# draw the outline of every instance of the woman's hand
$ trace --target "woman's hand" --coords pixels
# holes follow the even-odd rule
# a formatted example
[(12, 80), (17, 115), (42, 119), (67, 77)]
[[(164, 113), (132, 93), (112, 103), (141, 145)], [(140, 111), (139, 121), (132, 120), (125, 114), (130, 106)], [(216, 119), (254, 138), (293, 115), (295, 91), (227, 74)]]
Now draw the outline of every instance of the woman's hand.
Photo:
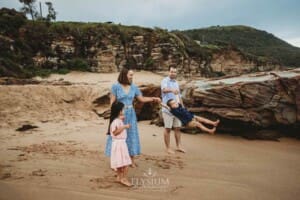
[(157, 97), (152, 97), (152, 101), (157, 103), (161, 103), (161, 99)]

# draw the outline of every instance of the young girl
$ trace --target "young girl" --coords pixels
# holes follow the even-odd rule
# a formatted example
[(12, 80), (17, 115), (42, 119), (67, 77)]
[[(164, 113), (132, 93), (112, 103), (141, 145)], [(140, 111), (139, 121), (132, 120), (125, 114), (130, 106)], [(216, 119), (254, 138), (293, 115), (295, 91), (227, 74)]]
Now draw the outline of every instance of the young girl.
[(132, 164), (131, 158), (130, 158), (127, 145), (126, 142), (127, 134), (126, 129), (130, 128), (130, 124), (123, 125), (125, 124), (123, 122), (124, 118), (124, 114), (123, 112), (124, 104), (120, 102), (115, 102), (114, 104), (113, 102), (111, 109), (111, 113), (109, 125), (109, 133), (110, 133), (112, 137), (111, 157), (111, 168), (116, 169), (117, 169), (117, 181), (127, 186), (131, 186), (131, 184), (128, 180), (127, 178), (128, 166)]

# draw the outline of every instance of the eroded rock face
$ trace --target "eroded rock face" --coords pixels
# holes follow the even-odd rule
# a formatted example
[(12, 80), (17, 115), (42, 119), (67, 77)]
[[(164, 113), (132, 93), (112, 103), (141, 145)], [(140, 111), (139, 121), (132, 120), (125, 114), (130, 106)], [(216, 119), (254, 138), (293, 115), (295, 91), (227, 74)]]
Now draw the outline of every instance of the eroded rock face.
[(53, 56), (40, 56), (44, 54), (40, 52), (32, 58), (36, 66), (42, 66), (46, 64), (54, 66), (64, 62), (68, 59), (77, 58), (79, 54), (84, 54), (92, 72), (115, 72), (124, 67), (134, 68), (139, 70), (158, 71), (168, 70), (168, 66), (176, 66), (180, 75), (188, 77), (191, 76), (200, 76), (209, 77), (219, 75), (236, 75), (259, 71), (267, 71), (279, 68), (279, 66), (272, 64), (260, 64), (252, 60), (247, 59), (243, 53), (233, 48), (225, 48), (213, 53), (211, 59), (207, 60), (206, 58), (189, 55), (186, 51), (183, 42), (170, 33), (167, 38), (162, 39), (157, 35), (154, 32), (150, 34), (145, 31), (144, 35), (137, 35), (130, 38), (125, 44), (117, 35), (109, 35), (106, 37), (98, 40), (92, 37), (87, 39), (89, 46), (80, 46), (74, 37), (68, 36), (57, 38), (51, 42), (51, 48), (53, 52)]
[(300, 93), (300, 75), (299, 71), (291, 71), (287, 72), (279, 72), (252, 75), (248, 76), (238, 77), (208, 81), (193, 81), (188, 84), (184, 90), (184, 97), (190, 110), (199, 114), (206, 114), (223, 119), (219, 129), (227, 131), (238, 131), (250, 129), (262, 129), (278, 127), (292, 127), (296, 129), (300, 127), (300, 103), (299, 99)]

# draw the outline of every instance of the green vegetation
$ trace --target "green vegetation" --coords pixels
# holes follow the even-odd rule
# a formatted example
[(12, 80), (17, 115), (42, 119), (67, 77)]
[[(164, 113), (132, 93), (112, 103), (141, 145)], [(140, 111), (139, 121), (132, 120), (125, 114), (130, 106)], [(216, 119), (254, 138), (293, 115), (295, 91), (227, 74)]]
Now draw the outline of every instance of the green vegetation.
[(232, 45), (238, 47), (242, 51), (249, 55), (255, 56), (262, 62), (270, 61), (272, 62), (276, 62), (283, 65), (293, 67), (300, 67), (300, 48), (295, 47), (291, 45), (269, 33), (249, 27), (245, 26), (215, 26), (210, 28), (196, 29), (183, 31), (184, 34), (193, 39), (201, 42), (201, 45), (212, 45), (221, 46)]
[[(277, 62), (289, 66), (300, 66), (299, 49), (290, 45), (268, 33), (244, 26), (220, 27), (213, 27), (206, 29), (202, 29), (183, 31), (176, 31), (168, 32), (167, 30), (157, 27), (153, 29), (136, 26), (124, 26), (120, 24), (115, 24), (111, 22), (103, 23), (59, 22), (51, 22), (43, 20), (27, 20), (25, 15), (12, 9), (2, 8), (0, 11), (0, 76), (28, 77), (37, 76), (46, 76), (52, 73), (67, 73), (71, 70), (91, 71), (91, 66), (97, 66), (96, 56), (99, 56), (99, 51), (106, 51), (113, 46), (117, 49), (119, 45), (122, 49), (121, 55), (116, 55), (116, 62), (120, 62), (126, 60), (124, 66), (129, 67), (135, 66), (138, 70), (143, 67), (150, 70), (155, 69), (155, 62), (151, 56), (153, 49), (159, 47), (163, 60), (168, 60), (170, 54), (178, 59), (191, 57), (195, 60), (204, 60), (210, 62), (214, 53), (228, 49), (238, 50), (240, 54), (257, 63), (265, 64), (269, 62)], [(137, 61), (132, 54), (142, 54), (141, 60)], [(140, 45), (145, 48), (140, 50)], [(138, 40), (143, 40), (141, 44)], [(140, 61), (143, 62), (141, 66)]]

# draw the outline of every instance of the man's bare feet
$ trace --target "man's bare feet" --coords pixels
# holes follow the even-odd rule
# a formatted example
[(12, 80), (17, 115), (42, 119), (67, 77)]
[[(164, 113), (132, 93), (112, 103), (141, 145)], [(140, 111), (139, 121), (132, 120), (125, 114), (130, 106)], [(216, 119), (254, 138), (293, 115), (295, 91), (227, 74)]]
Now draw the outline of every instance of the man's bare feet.
[(169, 148), (165, 151), (169, 154), (174, 154), (175, 152), (171, 149)]
[(120, 180), (120, 183), (128, 187), (131, 187), (133, 185), (126, 179), (124, 178)]
[(183, 147), (179, 147), (175, 150), (182, 153), (186, 153), (185, 149), (181, 148)]

